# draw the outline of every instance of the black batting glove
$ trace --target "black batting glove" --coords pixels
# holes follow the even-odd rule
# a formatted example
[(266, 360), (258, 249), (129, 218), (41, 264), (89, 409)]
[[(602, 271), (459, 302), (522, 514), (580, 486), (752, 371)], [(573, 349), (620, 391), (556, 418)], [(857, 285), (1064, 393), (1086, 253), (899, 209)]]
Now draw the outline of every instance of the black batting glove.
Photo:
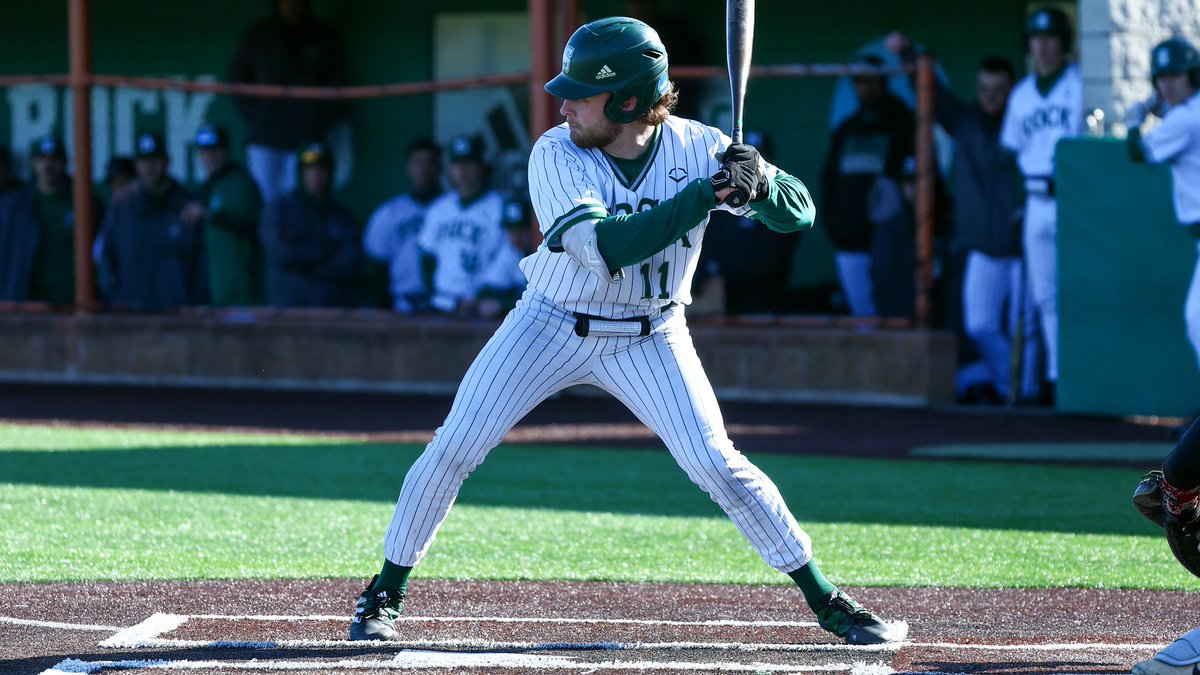
[(730, 145), (720, 159), (722, 166), (721, 170), (711, 178), (715, 191), (719, 191), (727, 187), (732, 187), (735, 191), (725, 198), (725, 202), (735, 207), (743, 206), (750, 201), (765, 198), (768, 193), (767, 179), (762, 170), (761, 156), (752, 145), (736, 143)]

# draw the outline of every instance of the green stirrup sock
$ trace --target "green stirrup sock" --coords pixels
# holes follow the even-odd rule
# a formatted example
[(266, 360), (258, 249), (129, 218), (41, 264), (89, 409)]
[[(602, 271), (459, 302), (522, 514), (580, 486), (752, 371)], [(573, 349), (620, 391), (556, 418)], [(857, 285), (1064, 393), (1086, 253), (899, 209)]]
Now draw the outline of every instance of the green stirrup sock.
[(398, 590), (402, 595), (406, 593), (406, 588), (409, 575), (413, 568), (400, 566), (393, 563), (385, 559), (382, 569), (372, 589), (381, 589)]
[(808, 564), (794, 571), (787, 573), (802, 591), (809, 607), (814, 611), (824, 606), (824, 599), (831, 593), (837, 590), (837, 587), (825, 578), (814, 560), (810, 560)]

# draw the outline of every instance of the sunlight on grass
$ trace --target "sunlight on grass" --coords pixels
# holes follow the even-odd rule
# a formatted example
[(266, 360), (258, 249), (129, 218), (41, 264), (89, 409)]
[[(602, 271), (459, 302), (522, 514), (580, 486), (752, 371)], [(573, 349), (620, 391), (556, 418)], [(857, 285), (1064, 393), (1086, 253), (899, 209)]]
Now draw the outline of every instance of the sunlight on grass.
[[(403, 475), (421, 448), (317, 437), (0, 426), (0, 581), (369, 577), (381, 563), (382, 540)], [(846, 585), (1013, 587), (1191, 588), (1193, 580), (1175, 564), (1160, 533), (1133, 513), (1127, 498), (1141, 471), (1115, 468), (761, 456), (753, 459), (775, 480), (803, 527), (813, 536), (816, 557), (833, 580)], [(418, 573), (421, 578), (645, 581), (756, 584), (789, 582), (765, 565), (712, 502), (690, 483), (665, 452), (503, 446), (472, 476)]]

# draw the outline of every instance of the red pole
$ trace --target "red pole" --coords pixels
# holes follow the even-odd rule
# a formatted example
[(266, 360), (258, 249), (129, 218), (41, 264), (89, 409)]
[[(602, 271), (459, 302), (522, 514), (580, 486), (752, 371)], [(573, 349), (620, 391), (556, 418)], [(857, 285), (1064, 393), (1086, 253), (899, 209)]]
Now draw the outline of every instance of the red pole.
[(542, 133), (553, 125), (557, 110), (554, 99), (544, 91), (543, 84), (554, 76), (556, 60), (553, 54), (556, 41), (555, 11), (552, 0), (529, 0), (531, 48), (531, 77), (529, 83), (531, 134), (531, 139), (536, 140)]
[(93, 311), (97, 304), (92, 249), (96, 228), (93, 204), (90, 76), (91, 72), (90, 0), (68, 0), (70, 52), (69, 61), (69, 78), (72, 95), (74, 154), (73, 196), (75, 279), (75, 308), (77, 312)]
[(935, 211), (935, 163), (933, 147), (934, 104), (935, 98), (934, 63), (931, 55), (918, 56), (916, 79), (916, 189), (917, 260), (916, 271), (916, 328), (929, 329), (931, 322), (931, 292), (933, 284), (933, 270)]

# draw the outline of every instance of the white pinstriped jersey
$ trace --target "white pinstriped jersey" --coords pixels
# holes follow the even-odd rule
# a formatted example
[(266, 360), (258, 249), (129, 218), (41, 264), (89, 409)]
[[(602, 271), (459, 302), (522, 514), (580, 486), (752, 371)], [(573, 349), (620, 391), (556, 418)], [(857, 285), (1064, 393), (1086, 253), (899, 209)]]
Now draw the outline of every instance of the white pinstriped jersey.
[(503, 199), (498, 192), (489, 191), (464, 207), (457, 193), (451, 192), (441, 196), (429, 206), (417, 243), (425, 253), (437, 259), (433, 281), (433, 302), (440, 310), (451, 311), (457, 300), (474, 298), (478, 290), (478, 279), (507, 236), (501, 223)]
[(1019, 167), (1025, 176), (1049, 177), (1053, 175), (1055, 147), (1060, 138), (1082, 135), (1084, 119), (1082, 96), (1082, 79), (1078, 65), (1070, 63), (1045, 97), (1036, 88), (1036, 75), (1029, 74), (1015, 86), (1009, 98), (1002, 127), (1000, 140), (1002, 145), (1016, 153)]
[(672, 116), (659, 127), (651, 156), (638, 176), (628, 182), (601, 149), (581, 149), (572, 142), (566, 123), (548, 130), (535, 144), (529, 162), (530, 195), (545, 241), (521, 263), (531, 289), (570, 311), (615, 318), (646, 315), (670, 303), (690, 304), (690, 289), (707, 218), (666, 249), (644, 261), (624, 269), (622, 280), (607, 284), (567, 254), (551, 252), (547, 245), (562, 231), (581, 222), (645, 210), (673, 196), (697, 178), (708, 178), (720, 168), (717, 160), (731, 141), (719, 130), (697, 122)]
[(1170, 109), (1165, 115), (1161, 124), (1143, 136), (1143, 145), (1147, 160), (1152, 163), (1170, 162), (1173, 186), (1173, 199), (1176, 215), (1180, 222), (1185, 225), (1200, 223), (1200, 94), (1195, 94), (1189, 99)]

